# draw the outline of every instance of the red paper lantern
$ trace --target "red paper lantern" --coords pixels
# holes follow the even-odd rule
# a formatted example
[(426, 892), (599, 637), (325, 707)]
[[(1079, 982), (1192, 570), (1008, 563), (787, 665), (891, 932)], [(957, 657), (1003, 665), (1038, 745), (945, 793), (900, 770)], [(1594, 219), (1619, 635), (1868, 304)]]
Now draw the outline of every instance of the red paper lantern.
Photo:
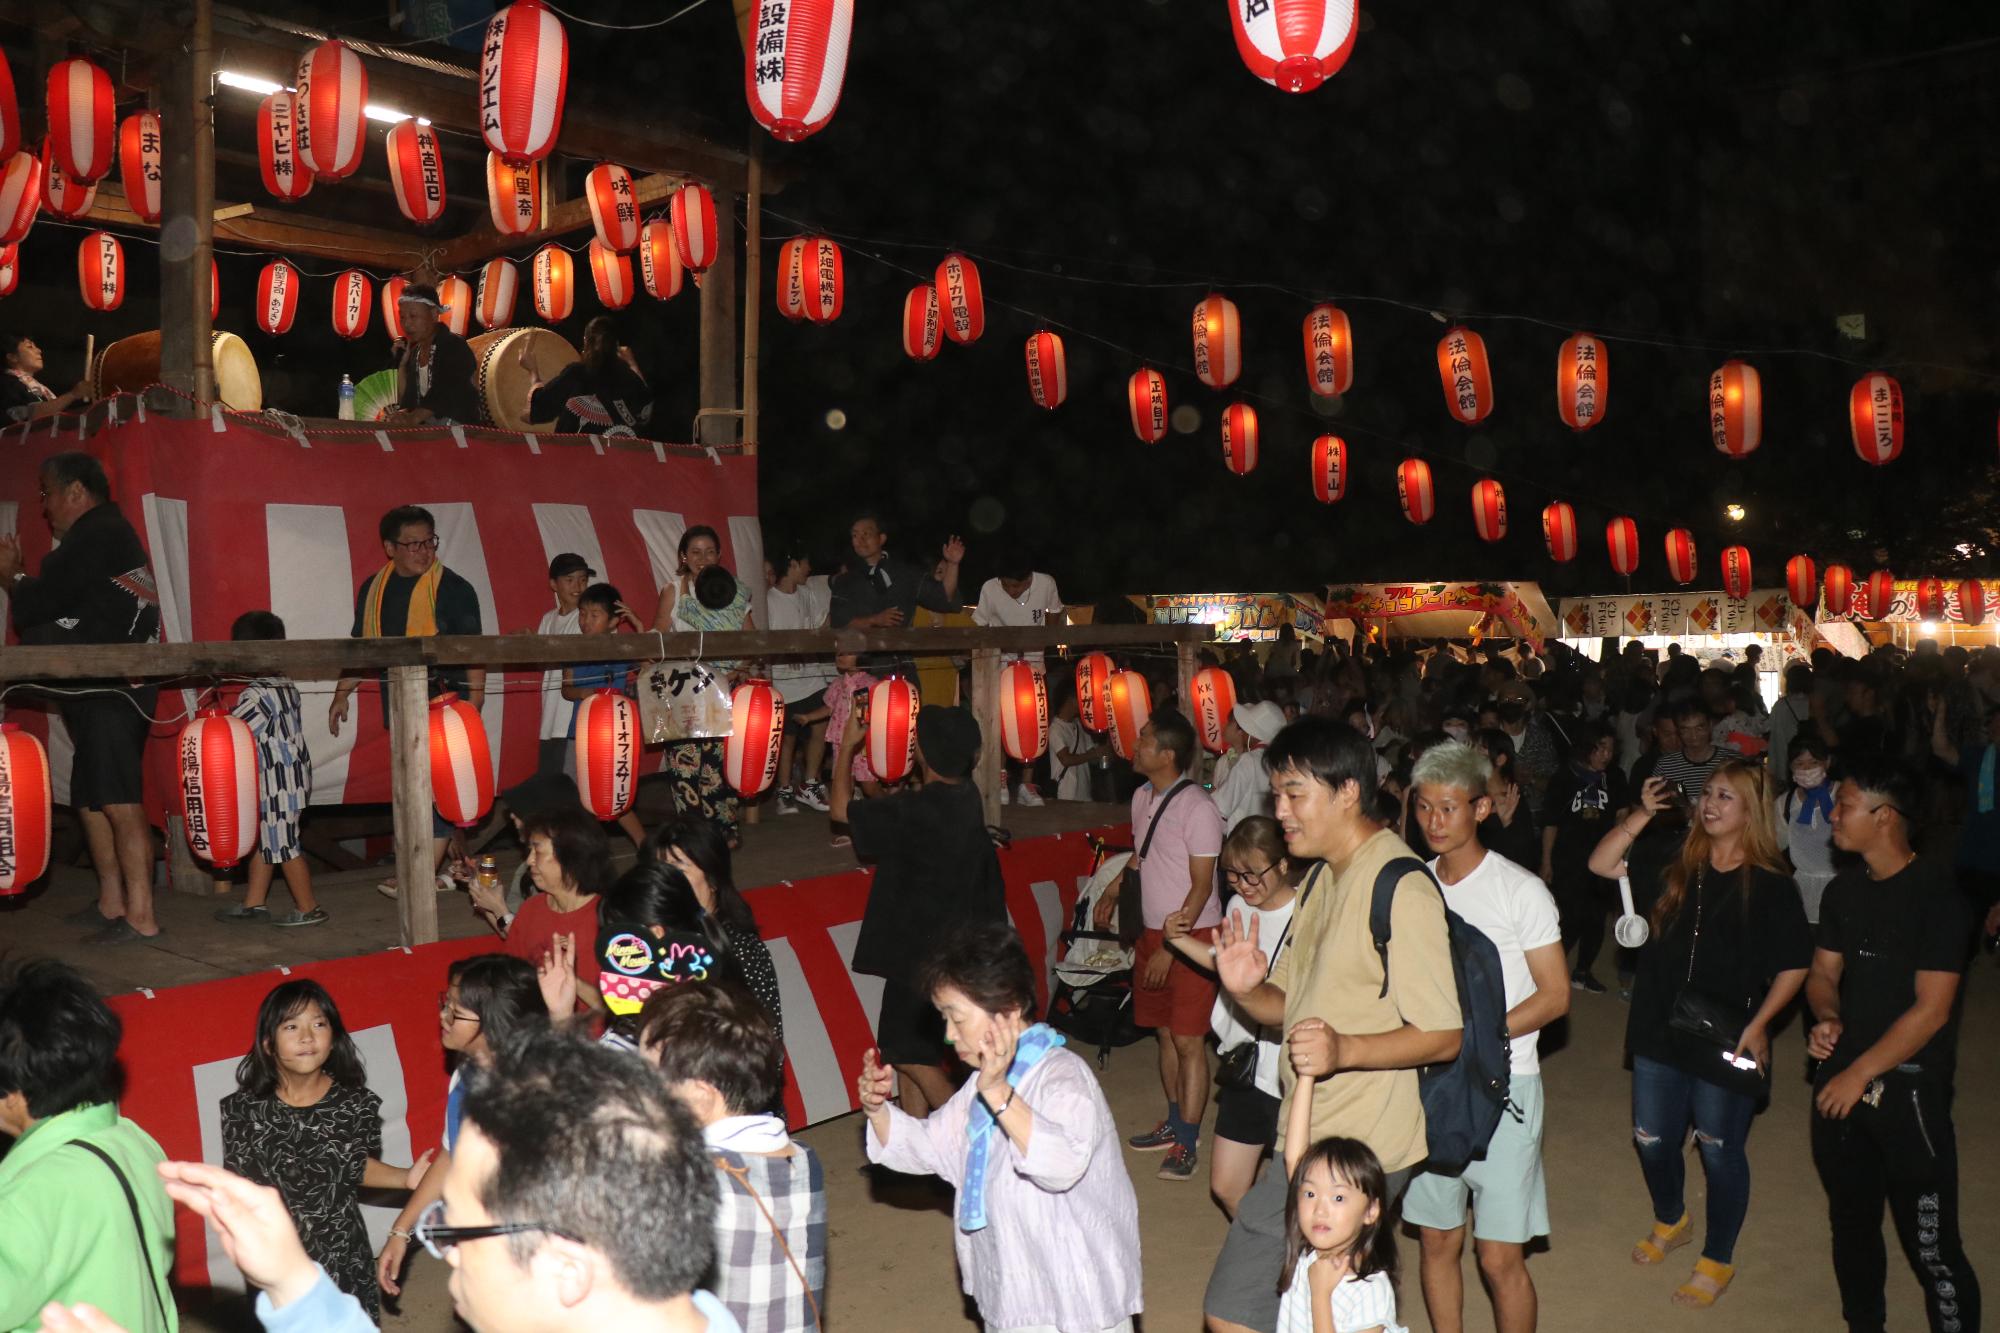
[(1231, 22), (1239, 54), (1252, 73), (1266, 83), (1292, 93), (1310, 92), (1338, 71), (1349, 57), (1358, 32), (1359, 5), (1351, 0), (1267, 0), (1266, 4), (1245, 1), (1230, 4)]
[(372, 281), (366, 273), (350, 268), (335, 279), (332, 296), (331, 315), (334, 330), (341, 338), (358, 339), (367, 332), (374, 295)]
[(1879, 466), (1895, 460), (1902, 452), (1904, 432), (1903, 396), (1898, 380), (1888, 375), (1877, 372), (1863, 376), (1851, 389), (1849, 407), (1852, 440), (1856, 454), (1865, 462)]
[(523, 235), (542, 226), (541, 166), (535, 162), (511, 162), (496, 152), (488, 152), (486, 175), (490, 215), (496, 231), (505, 236)]
[(973, 261), (962, 254), (950, 253), (940, 263), (934, 276), (943, 318), (943, 331), (946, 337), (960, 344), (973, 343), (984, 333), (983, 288), (979, 272)]
[(1149, 720), (1152, 710), (1149, 686), (1144, 676), (1137, 671), (1125, 670), (1112, 673), (1107, 684), (1109, 728), (1114, 749), (1121, 757), (1129, 761), (1133, 756), (1140, 733)]
[(1304, 351), (1310, 391), (1315, 395), (1325, 397), (1344, 395), (1351, 387), (1353, 376), (1353, 353), (1350, 320), (1343, 310), (1331, 304), (1321, 304), (1314, 307), (1305, 318), (1303, 326)]
[(631, 301), (634, 290), (632, 269), (629, 257), (608, 247), (599, 239), (594, 237), (589, 244), (588, 254), (594, 289), (600, 303), (609, 310), (624, 309)]
[(712, 196), (707, 188), (689, 181), (674, 194), (670, 206), (670, 219), (683, 267), (700, 272), (711, 266), (719, 254), (719, 236), (717, 216)]
[(1981, 580), (1968, 578), (1959, 582), (1956, 589), (1961, 622), (1969, 627), (1982, 624), (1986, 617), (1986, 592)]
[(18, 285), (19, 276), (18, 253), (18, 245), (0, 246), (0, 297), (11, 295)]
[(1559, 415), (1564, 424), (1577, 431), (1587, 430), (1601, 419), (1608, 395), (1608, 373), (1606, 348), (1594, 334), (1577, 333), (1565, 340), (1559, 349), (1557, 367), (1557, 390)]
[(435, 808), (445, 821), (466, 829), (480, 823), (490, 810), (494, 797), (494, 772), (486, 730), (479, 711), (456, 694), (448, 691), (430, 703), (428, 731), (431, 775)]
[(844, 302), (844, 266), (841, 248), (831, 239), (820, 237), (809, 240), (803, 250), (801, 260), (801, 289), (805, 319), (815, 323), (827, 323), (839, 318)]
[(917, 715), (922, 704), (915, 684), (900, 677), (890, 677), (875, 684), (870, 690), (866, 745), (867, 763), (881, 781), (891, 784), (900, 781), (912, 771), (915, 759)]
[(677, 296), (683, 288), (684, 272), (670, 223), (663, 219), (653, 219), (642, 226), (638, 251), (641, 284), (647, 294), (657, 300), (668, 300)]
[(933, 360), (940, 350), (941, 322), (939, 302), (936, 287), (927, 283), (915, 286), (906, 294), (902, 324), (902, 344), (906, 355), (917, 361)]
[(405, 119), (390, 128), (385, 143), (391, 183), (399, 209), (407, 219), (419, 224), (435, 222), (444, 212), (446, 197), (440, 147), (435, 129), (414, 119)]
[(264, 97), (258, 112), (257, 133), (260, 172), (266, 191), (284, 202), (293, 202), (308, 194), (313, 183), (313, 174), (300, 154), (298, 137), (299, 111), (296, 95), (281, 90)]
[(1640, 561), (1637, 525), (1630, 517), (1619, 516), (1607, 523), (1606, 534), (1607, 548), (1610, 562), (1615, 572), (1622, 576), (1628, 577), (1636, 571)]
[(1228, 747), (1226, 730), (1236, 703), (1236, 691), (1233, 677), (1220, 667), (1208, 666), (1196, 671), (1193, 680), (1195, 719), (1202, 744), (1213, 753), (1224, 753)]
[(96, 183), (85, 183), (63, 172), (53, 156), (53, 141), (45, 144), (42, 183), (42, 206), (54, 216), (70, 219), (80, 218), (87, 214), (94, 202), (97, 189)]
[(1210, 388), (1219, 389), (1234, 383), (1241, 373), (1240, 316), (1234, 302), (1218, 294), (1210, 294), (1195, 306), (1192, 328), (1194, 364), (1197, 377)]
[(778, 140), (791, 144), (820, 131), (831, 118), (841, 94), (853, 20), (853, 0), (796, 0), (788, 4), (765, 4), (758, 7), (754, 34), (745, 51), (745, 92), (753, 117)]
[(4, 161), (20, 149), (22, 141), (20, 110), (13, 75), (4, 55), (0, 53), (0, 161)]
[(522, 0), (495, 14), (487, 23), (482, 51), (479, 91), (482, 134), (489, 150), (513, 162), (535, 162), (546, 156), (556, 143), (564, 105), (567, 74), (567, 44), (565, 32), (557, 17), (536, 0)]
[(117, 237), (102, 230), (90, 232), (82, 241), (79, 250), (79, 282), (84, 303), (92, 310), (107, 312), (119, 309), (125, 293), (125, 264), (122, 246)]
[(1507, 530), (1507, 515), (1504, 489), (1498, 480), (1482, 479), (1473, 486), (1471, 498), (1476, 530), (1481, 539), (1490, 543), (1503, 541)]
[(1226, 464), (1232, 472), (1244, 476), (1257, 466), (1259, 445), (1259, 429), (1256, 410), (1247, 404), (1234, 403), (1223, 412), (1221, 423), (1222, 448)]
[(1808, 555), (1800, 554), (1790, 558), (1786, 565), (1786, 585), (1788, 598), (1794, 606), (1810, 614), (1818, 600), (1819, 578), (1815, 562)]
[(636, 704), (620, 691), (603, 688), (576, 704), (573, 746), (576, 790), (583, 806), (599, 822), (615, 821), (632, 807), (638, 786), (641, 745)]
[(546, 322), (557, 323), (570, 318), (574, 303), (574, 274), (572, 257), (558, 246), (551, 244), (540, 248), (533, 257), (531, 275), (535, 308), (540, 318)]
[(1578, 540), (1574, 508), (1566, 502), (1556, 501), (1546, 506), (1542, 512), (1542, 527), (1546, 547), (1551, 558), (1558, 563), (1565, 563), (1575, 558), (1578, 550)]
[(1030, 336), (1025, 347), (1026, 370), (1031, 397), (1037, 406), (1051, 411), (1063, 402), (1067, 395), (1066, 356), (1060, 335), (1047, 330), (1040, 330)]
[(1157, 443), (1166, 436), (1168, 428), (1169, 409), (1166, 381), (1159, 372), (1149, 367), (1143, 367), (1133, 373), (1128, 382), (1128, 408), (1133, 432), (1142, 443)]
[(445, 307), (438, 317), (441, 324), (456, 336), (465, 337), (470, 330), (475, 296), (471, 284), (458, 275), (449, 275), (438, 282), (437, 288), (440, 304)]
[(1887, 570), (1878, 570), (1870, 575), (1860, 590), (1858, 612), (1865, 620), (1885, 620), (1894, 604), (1895, 583), (1893, 575)]
[(259, 794), (256, 741), (246, 723), (220, 708), (207, 708), (181, 729), (175, 746), (179, 779), (179, 808), (189, 849), (196, 857), (224, 870), (248, 858), (257, 849), (259, 832)]
[(597, 239), (607, 249), (622, 254), (631, 251), (638, 243), (641, 222), (631, 175), (623, 165), (606, 162), (595, 165), (586, 176), (585, 193)]
[(1312, 446), (1311, 468), (1312, 488), (1316, 499), (1323, 504), (1332, 504), (1343, 498), (1348, 480), (1347, 446), (1340, 437), (1328, 434), (1316, 438)]
[(1735, 458), (1747, 456), (1760, 446), (1762, 424), (1761, 379), (1755, 368), (1737, 359), (1726, 362), (1712, 374), (1709, 387), (1709, 419), (1713, 444), (1718, 451)]
[(1935, 622), (1945, 619), (1946, 591), (1943, 581), (1934, 577), (1924, 577), (1917, 581), (1914, 598), (1916, 612), (1920, 621)]
[(284, 259), (274, 259), (261, 269), (257, 284), (255, 316), (257, 324), (265, 333), (275, 336), (287, 333), (293, 324), (299, 296), (300, 278), (299, 272)]
[(160, 117), (156, 112), (144, 110), (127, 117), (119, 131), (120, 178), (128, 205), (141, 219), (150, 223), (159, 221), (162, 208), (162, 146)]
[(301, 55), (294, 80), (298, 113), (296, 132), (298, 154), (317, 179), (339, 180), (353, 173), (359, 166), (366, 141), (364, 112), (368, 99), (368, 78), (360, 56), (340, 41), (328, 39)]
[(748, 681), (733, 692), (731, 706), (731, 732), (724, 745), (724, 779), (743, 799), (754, 800), (769, 788), (777, 773), (784, 731), (785, 705), (783, 696), (767, 679)]
[(1028, 763), (1039, 757), (1047, 747), (1048, 727), (1048, 698), (1045, 674), (1041, 667), (1024, 660), (1017, 660), (1002, 668), (1000, 686), (1000, 715), (1002, 747), (1008, 758), (1018, 763)]
[(1400, 504), (1409, 522), (1421, 525), (1430, 521), (1435, 511), (1435, 497), (1431, 469), (1424, 459), (1411, 457), (1399, 464), (1397, 475), (1397, 487)]
[(46, 121), (51, 158), (67, 175), (84, 184), (95, 183), (113, 167), (116, 106), (112, 82), (107, 72), (87, 59), (73, 58), (56, 62), (47, 72)]
[(1669, 530), (1665, 540), (1665, 551), (1669, 574), (1675, 582), (1686, 585), (1694, 580), (1697, 571), (1698, 557), (1695, 541), (1691, 532), (1683, 527)]
[(1463, 424), (1472, 425), (1484, 420), (1492, 411), (1494, 398), (1489, 362), (1483, 338), (1468, 328), (1457, 326), (1448, 330), (1437, 345), (1437, 363), (1447, 407), (1454, 419)]
[(1851, 570), (1846, 565), (1832, 564), (1825, 571), (1823, 585), (1825, 617), (1846, 616), (1853, 607), (1854, 582)]
[(803, 270), (805, 248), (809, 238), (796, 236), (785, 241), (779, 252), (775, 285), (777, 306), (781, 315), (788, 320), (795, 322), (805, 319), (805, 304)]
[(393, 341), (402, 341), (405, 335), (400, 308), (401, 296), (409, 284), (406, 278), (399, 276), (392, 276), (381, 285), (381, 306), (385, 330)]
[(489, 330), (508, 326), (512, 323), (517, 298), (518, 272), (514, 262), (501, 256), (488, 261), (482, 268), (477, 295), (477, 317), (481, 326)]
[(1079, 721), (1088, 732), (1101, 733), (1110, 726), (1109, 693), (1110, 678), (1118, 671), (1112, 658), (1103, 652), (1091, 652), (1079, 659), (1076, 668), (1075, 681), (1079, 710)]
[(24, 238), (32, 225), (41, 204), (43, 189), (43, 166), (35, 154), (18, 150), (6, 163), (4, 173), (0, 173), (0, 244), (14, 245)]
[(1750, 597), (1752, 589), (1752, 560), (1748, 548), (1741, 545), (1732, 545), (1724, 549), (1721, 556), (1721, 564), (1724, 590), (1729, 597), (1740, 600)]
[(52, 788), (46, 751), (41, 741), (15, 724), (0, 724), (0, 898), (20, 894), (41, 877), (48, 869), (52, 837)]

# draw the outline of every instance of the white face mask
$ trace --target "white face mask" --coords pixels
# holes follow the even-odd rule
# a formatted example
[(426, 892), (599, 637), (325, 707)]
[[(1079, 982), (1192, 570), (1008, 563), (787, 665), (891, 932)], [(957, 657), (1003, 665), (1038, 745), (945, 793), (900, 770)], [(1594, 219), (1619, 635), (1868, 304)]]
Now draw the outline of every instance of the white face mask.
[(1822, 767), (1794, 768), (1792, 774), (1795, 784), (1802, 789), (1810, 790), (1821, 786), (1826, 777), (1826, 769)]
[(1465, 741), (1469, 735), (1469, 728), (1463, 724), (1454, 723), (1445, 725), (1442, 729), (1450, 738), (1456, 741)]

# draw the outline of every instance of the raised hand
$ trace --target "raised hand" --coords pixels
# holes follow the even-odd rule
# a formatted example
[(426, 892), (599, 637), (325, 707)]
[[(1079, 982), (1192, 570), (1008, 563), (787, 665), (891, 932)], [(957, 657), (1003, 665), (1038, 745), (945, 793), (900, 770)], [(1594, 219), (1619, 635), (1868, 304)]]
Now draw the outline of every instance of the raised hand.
[(871, 1116), (882, 1110), (895, 1092), (895, 1076), (892, 1070), (881, 1065), (878, 1060), (879, 1050), (872, 1048), (865, 1053), (862, 1071), (857, 1081), (857, 1094), (862, 1109)]
[(550, 949), (543, 954), (537, 965), (538, 984), (552, 1020), (559, 1022), (567, 1019), (575, 1012), (578, 995), (578, 982), (575, 964), (575, 937), (573, 933), (553, 935)]
[(703, 910), (713, 915), (715, 909), (715, 896), (713, 888), (704, 872), (679, 845), (669, 845), (666, 854), (667, 862), (684, 876)]
[(1220, 928), (1215, 961), (1216, 970), (1222, 985), (1233, 994), (1246, 994), (1262, 984), (1269, 970), (1270, 960), (1258, 946), (1259, 921), (1253, 914), (1248, 921), (1246, 930), (1239, 930), (1234, 920), (1226, 917)]
[(949, 565), (958, 565), (962, 562), (966, 552), (965, 543), (959, 535), (953, 534), (947, 540), (942, 549), (943, 558)]
[(316, 1282), (319, 1270), (304, 1250), (282, 1196), (276, 1189), (258, 1185), (216, 1166), (190, 1161), (167, 1161), (157, 1166), (167, 1194), (213, 1225), (227, 1255), (253, 1284), (264, 1289), (280, 1309), (305, 1295)]

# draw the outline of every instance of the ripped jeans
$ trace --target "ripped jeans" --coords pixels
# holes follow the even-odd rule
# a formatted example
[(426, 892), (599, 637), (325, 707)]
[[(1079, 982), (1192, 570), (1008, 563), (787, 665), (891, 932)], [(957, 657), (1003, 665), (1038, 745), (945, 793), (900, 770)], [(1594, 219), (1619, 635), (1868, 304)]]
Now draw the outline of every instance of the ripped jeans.
[(1633, 1137), (1658, 1223), (1666, 1227), (1677, 1223), (1684, 1212), (1685, 1135), (1692, 1123), (1707, 1182), (1703, 1257), (1725, 1266), (1733, 1262), (1733, 1249), (1747, 1212), (1751, 1180), (1745, 1142), (1755, 1110), (1755, 1100), (1649, 1058), (1634, 1056), (1632, 1080)]

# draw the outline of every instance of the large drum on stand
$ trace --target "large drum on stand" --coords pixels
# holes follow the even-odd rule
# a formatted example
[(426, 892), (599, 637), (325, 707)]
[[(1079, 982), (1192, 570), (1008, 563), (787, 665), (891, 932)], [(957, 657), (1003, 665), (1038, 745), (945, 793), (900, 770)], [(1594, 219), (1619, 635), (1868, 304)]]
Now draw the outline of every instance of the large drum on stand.
[[(137, 392), (161, 382), (161, 334), (158, 330), (138, 333), (111, 343), (99, 354), (89, 373), (89, 386), (93, 400), (121, 392)], [(216, 395), (223, 405), (235, 411), (254, 412), (263, 408), (260, 374), (253, 354), (243, 339), (232, 333), (216, 330), (212, 335), (211, 354)]]
[[(505, 328), (483, 333), (468, 339), (476, 364), (475, 387), (483, 403), (488, 424), (496, 428), (531, 433), (553, 433), (555, 420), (532, 422), (526, 420), (532, 380), (552, 381), (559, 372), (580, 359), (578, 352), (560, 335), (542, 328)], [(519, 363), (522, 349), (526, 348), (533, 372)]]

